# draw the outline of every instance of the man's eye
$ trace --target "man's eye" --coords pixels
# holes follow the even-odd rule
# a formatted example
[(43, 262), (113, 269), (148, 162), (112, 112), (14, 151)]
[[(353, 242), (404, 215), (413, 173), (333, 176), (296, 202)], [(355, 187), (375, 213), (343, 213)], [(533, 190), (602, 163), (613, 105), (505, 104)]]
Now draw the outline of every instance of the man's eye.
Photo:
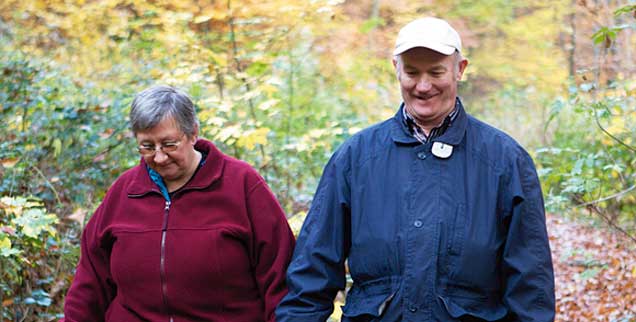
[(175, 142), (167, 142), (162, 145), (165, 147), (173, 147), (177, 145), (177, 143)]
[(155, 150), (155, 147), (151, 145), (142, 145), (139, 147), (145, 150)]

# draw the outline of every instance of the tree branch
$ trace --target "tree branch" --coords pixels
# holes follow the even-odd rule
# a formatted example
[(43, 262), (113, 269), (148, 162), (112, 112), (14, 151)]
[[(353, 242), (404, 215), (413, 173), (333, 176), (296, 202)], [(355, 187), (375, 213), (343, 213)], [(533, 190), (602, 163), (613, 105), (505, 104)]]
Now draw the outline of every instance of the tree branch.
[(636, 153), (636, 148), (635, 148), (616, 137), (609, 132), (604, 128), (600, 122), (600, 121), (596, 112), (597, 110), (596, 104), (594, 104), (593, 107), (594, 111), (594, 115), (595, 121), (598, 127), (600, 128), (602, 132), (611, 138), (615, 141), (631, 151)]
[(626, 194), (635, 189), (636, 189), (636, 185), (632, 185), (632, 186), (620, 192), (604, 197), (588, 202), (573, 205), (574, 208), (587, 207), (591, 205), (594, 205), (598, 203), (616, 198), (620, 197)]
[(584, 207), (590, 211), (595, 213), (601, 217), (611, 228), (619, 232), (636, 244), (636, 238), (615, 223), (598, 207), (597, 208), (596, 203), (616, 197), (625, 194), (630, 191), (636, 188), (636, 185), (635, 185), (619, 193), (591, 202), (582, 203), (579, 197), (575, 197), (575, 200), (581, 202), (574, 207)]

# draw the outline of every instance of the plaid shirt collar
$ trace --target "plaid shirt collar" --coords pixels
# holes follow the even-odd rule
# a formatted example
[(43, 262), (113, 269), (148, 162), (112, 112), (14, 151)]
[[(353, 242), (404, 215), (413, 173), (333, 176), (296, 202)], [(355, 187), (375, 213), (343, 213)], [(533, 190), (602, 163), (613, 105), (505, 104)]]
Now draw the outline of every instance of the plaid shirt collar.
[(454, 108), (451, 112), (443, 121), (440, 125), (432, 129), (427, 137), (424, 131), (415, 121), (414, 117), (408, 113), (405, 107), (402, 109), (403, 113), (403, 118), (406, 125), (412, 135), (419, 141), (424, 144), (431, 140), (444, 134), (448, 128), (456, 118), (458, 114), (460, 101), (456, 99)]

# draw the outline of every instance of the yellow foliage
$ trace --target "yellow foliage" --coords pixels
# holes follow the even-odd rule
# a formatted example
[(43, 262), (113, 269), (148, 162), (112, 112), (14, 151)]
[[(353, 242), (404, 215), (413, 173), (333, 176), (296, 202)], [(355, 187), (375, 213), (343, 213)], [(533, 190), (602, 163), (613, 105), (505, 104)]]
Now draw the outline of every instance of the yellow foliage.
[(261, 110), (266, 111), (268, 110), (279, 103), (279, 100), (275, 99), (270, 99), (259, 104), (257, 108)]
[(303, 211), (302, 211), (298, 213), (289, 218), (288, 217), (288, 222), (292, 231), (296, 237), (299, 234), (305, 219), (307, 215), (307, 212)]
[(607, 131), (613, 134), (621, 133), (625, 131), (625, 122), (623, 118), (621, 117), (612, 117), (610, 122), (610, 126), (606, 128)]
[(3, 209), (9, 215), (13, 214), (16, 218), (21, 216), (25, 208), (41, 207), (41, 203), (29, 201), (23, 197), (5, 197), (0, 198), (0, 209)]
[(342, 306), (345, 304), (340, 301), (336, 300), (335, 302), (334, 300), (334, 310), (330, 318), (336, 321), (340, 321), (342, 316)]
[(12, 246), (10, 239), (6, 236), (2, 235), (4, 236), (0, 236), (0, 250), (5, 249), (10, 249)]
[(566, 13), (566, 9), (561, 2), (549, 2), (533, 1), (537, 8), (530, 14), (524, 15), (501, 26), (498, 30), (505, 35), (498, 37), (488, 37), (483, 39), (478, 51), (472, 56), (468, 71), (480, 75), (488, 75), (504, 83), (535, 87), (540, 93), (553, 94), (560, 92), (568, 76), (566, 60), (562, 50), (554, 45), (554, 38), (562, 28), (562, 22), (558, 17)]
[(231, 144), (236, 141), (236, 139), (240, 137), (241, 130), (240, 125), (232, 125), (230, 126), (226, 126), (218, 131), (216, 135), (215, 134), (215, 139), (225, 143)]
[(267, 144), (267, 135), (271, 130), (268, 128), (256, 128), (258, 129), (248, 130), (243, 132), (239, 137), (236, 143), (238, 147), (244, 147), (249, 150), (253, 150), (257, 144), (263, 145)]

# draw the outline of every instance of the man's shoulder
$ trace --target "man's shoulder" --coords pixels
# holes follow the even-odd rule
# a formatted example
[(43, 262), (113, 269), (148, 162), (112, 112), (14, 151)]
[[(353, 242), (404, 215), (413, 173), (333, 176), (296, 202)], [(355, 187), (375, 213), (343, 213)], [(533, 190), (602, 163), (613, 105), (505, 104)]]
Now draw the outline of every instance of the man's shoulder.
[(338, 147), (334, 154), (335, 160), (354, 159), (358, 162), (365, 160), (391, 145), (392, 141), (392, 134), (397, 126), (393, 117), (369, 126), (359, 131), (348, 138)]
[[(509, 161), (531, 158), (526, 149), (514, 138), (502, 130), (474, 117), (469, 115), (468, 118), (468, 125), (466, 131), (466, 137), (473, 152), (492, 159), (491, 161)], [(501, 162), (494, 162), (499, 164)]]
[(519, 148), (523, 149), (517, 140), (502, 130), (475, 117), (468, 114), (467, 136), (471, 137), (478, 140), (485, 141), (484, 143), (495, 143), (510, 148)]
[(393, 117), (383, 121), (373, 124), (363, 129), (356, 133), (346, 140), (345, 139), (345, 144), (357, 145), (366, 142), (378, 142), (378, 140), (382, 141), (390, 138), (392, 132), (396, 126), (394, 118)]

